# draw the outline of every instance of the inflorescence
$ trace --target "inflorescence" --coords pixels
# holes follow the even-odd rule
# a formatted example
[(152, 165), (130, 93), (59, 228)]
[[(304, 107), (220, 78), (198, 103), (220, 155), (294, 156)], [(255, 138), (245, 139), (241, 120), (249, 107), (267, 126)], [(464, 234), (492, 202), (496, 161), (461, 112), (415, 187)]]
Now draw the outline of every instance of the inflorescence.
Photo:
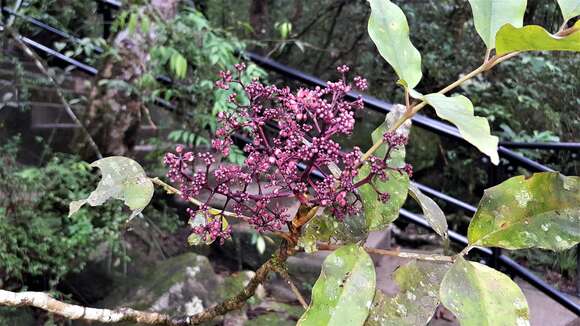
[[(322, 206), (339, 220), (360, 213), (361, 201), (356, 189), (368, 183), (376, 190), (381, 201), (389, 201), (389, 194), (378, 191), (374, 185), (375, 180), (387, 180), (389, 169), (404, 173), (412, 173), (409, 165), (400, 168), (389, 166), (388, 161), (391, 150), (406, 144), (407, 138), (395, 133), (386, 133), (383, 140), (390, 147), (384, 158), (373, 157), (367, 162), (370, 166), (370, 174), (364, 178), (357, 178), (361, 162), (362, 152), (357, 146), (347, 152), (334, 138), (341, 135), (350, 135), (355, 125), (355, 113), (364, 107), (361, 97), (350, 102), (346, 97), (352, 86), (345, 80), (350, 68), (344, 65), (337, 68), (343, 78), (335, 82), (328, 82), (326, 88), (300, 89), (293, 93), (289, 87), (280, 88), (263, 84), (257, 79), (245, 85), (239, 78), (245, 68), (245, 64), (237, 64), (235, 75), (229, 71), (221, 72), (216, 87), (226, 90), (230, 89), (232, 84), (239, 84), (249, 102), (245, 104), (238, 103), (236, 93), (232, 92), (228, 100), (236, 108), (230, 112), (221, 112), (217, 115), (220, 126), (211, 145), (216, 153), (195, 153), (185, 150), (184, 146), (178, 146), (175, 153), (167, 153), (163, 161), (169, 167), (168, 176), (171, 181), (177, 183), (184, 199), (205, 197), (205, 204), (188, 211), (192, 219), (204, 218), (206, 223), (194, 224), (193, 231), (208, 241), (228, 239), (230, 231), (220, 211), (211, 208), (212, 201), (225, 200), (225, 204), (237, 217), (246, 221), (260, 231), (280, 230), (292, 219), (284, 205), (289, 200), (296, 200), (306, 207)], [(233, 143), (232, 137), (237, 134), (246, 136), (252, 140), (243, 149), (247, 158), (242, 166), (227, 164), (216, 164), (216, 156), (221, 155), (227, 156)], [(368, 87), (366, 79), (356, 76), (354, 80), (355, 87), (363, 92)]]

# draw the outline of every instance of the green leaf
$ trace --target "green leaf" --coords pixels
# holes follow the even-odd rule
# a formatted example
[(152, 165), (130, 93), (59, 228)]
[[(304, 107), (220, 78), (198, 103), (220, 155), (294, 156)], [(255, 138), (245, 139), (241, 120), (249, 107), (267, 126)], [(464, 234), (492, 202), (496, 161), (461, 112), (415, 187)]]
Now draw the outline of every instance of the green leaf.
[(347, 243), (354, 243), (365, 239), (368, 234), (364, 218), (359, 215), (346, 217), (343, 221), (339, 221), (330, 214), (325, 213), (319, 216), (316, 216), (308, 222), (304, 228), (298, 243), (299, 246), (304, 248), (305, 252), (310, 253), (317, 251), (316, 242), (320, 241), (324, 242), (328, 242), (333, 239)]
[(170, 66), (177, 78), (183, 78), (186, 76), (187, 70), (187, 61), (185, 57), (180, 53), (176, 51), (172, 54), (172, 55), (170, 59)]
[(409, 35), (409, 28), (407, 20), (404, 13), (399, 7), (388, 0), (370, 0), (371, 10), (371, 15), (368, 24), (368, 31), (371, 38), (377, 47), (381, 55), (393, 68), (400, 79), (404, 81), (409, 88), (413, 88), (418, 84), (422, 77), (421, 66), (421, 56), (419, 52), (412, 44)]
[(83, 205), (87, 203), (91, 206), (100, 206), (110, 198), (123, 200), (124, 202), (132, 211), (131, 218), (138, 214), (145, 208), (152, 198), (154, 189), (152, 181), (146, 175), (142, 167), (135, 161), (126, 157), (114, 156), (98, 160), (92, 163), (90, 167), (97, 167), (101, 170), (102, 178), (97, 187), (86, 199), (71, 202), (69, 206), (69, 216), (71, 216), (79, 210)]
[(495, 45), (496, 32), (504, 25), (508, 23), (520, 28), (523, 24), (523, 18), (526, 8), (527, 0), (469, 0), (473, 12), (475, 28), (478, 33), (483, 40), (488, 49), (493, 49)]
[[(381, 202), (374, 188), (369, 184), (362, 185), (359, 189), (359, 194), (362, 201), (367, 227), (369, 231), (373, 231), (382, 230), (396, 219), (399, 214), (399, 210), (406, 200), (409, 183), (409, 178), (407, 174), (390, 170), (386, 173), (389, 177), (387, 181), (382, 181), (375, 178), (373, 181), (377, 189), (382, 192), (388, 192), (390, 195), (390, 200), (386, 203)], [(374, 144), (382, 140), (383, 134), (405, 113), (405, 107), (401, 105), (395, 105), (382, 124), (372, 132), (371, 136)], [(391, 151), (387, 162), (391, 167), (400, 168), (404, 166), (405, 154), (405, 148), (401, 147)], [(370, 172), (370, 167), (366, 164), (360, 168), (356, 179), (359, 181), (367, 177)], [(411, 128), (411, 122), (407, 120), (396, 132), (403, 135), (408, 136)], [(375, 151), (375, 155), (382, 159), (386, 154), (388, 148), (386, 144)]]
[(432, 317), (439, 303), (438, 293), (440, 284), (445, 274), (449, 270), (449, 265), (439, 263), (420, 261), (413, 261), (398, 268), (393, 274), (393, 280), (398, 285), (399, 291), (393, 298), (386, 295), (381, 291), (376, 292), (372, 307), (365, 325), (370, 326), (392, 325), (403, 326), (407, 326), (426, 325)]
[(128, 25), (128, 29), (130, 34), (134, 34), (136, 30), (138, 21), (138, 15), (134, 13), (131, 13), (129, 19)]
[(256, 248), (260, 254), (263, 254), (265, 252), (266, 248), (266, 244), (263, 236), (259, 235), (258, 236), (256, 240)]
[(321, 273), (312, 290), (312, 300), (307, 310), (298, 322), (299, 326), (337, 325), (338, 326), (347, 325), (351, 326), (362, 325), (367, 317), (375, 292), (376, 278), (373, 261), (363, 248), (356, 245), (347, 245), (336, 250), (325, 259), (322, 268)]
[(187, 241), (190, 246), (207, 245), (211, 244), (209, 243), (204, 242), (204, 239), (200, 235), (195, 233), (192, 233), (188, 236)]
[(521, 249), (535, 247), (553, 250), (564, 250), (572, 247), (580, 241), (580, 177), (567, 177), (555, 172), (535, 173), (530, 179), (523, 176), (513, 177), (498, 185), (486, 190), (477, 211), (468, 228), (468, 239), (470, 244), (480, 246), (490, 246), (511, 249)]
[(529, 314), (527, 301), (521, 290), (508, 276), (482, 264), (467, 261), (459, 257), (445, 276), (441, 284), (440, 293), (440, 299), (444, 306), (455, 314), (462, 326), (520, 326), (529, 325)]
[(447, 221), (445, 215), (439, 206), (430, 198), (422, 193), (414, 184), (409, 184), (409, 193), (420, 205), (426, 219), (429, 224), (435, 232), (445, 239), (449, 238), (448, 237), (448, 226)]
[(280, 38), (283, 40), (287, 39), (289, 37), (292, 30), (292, 23), (288, 22), (280, 22), (275, 24), (275, 27), (278, 31), (280, 35)]
[(458, 95), (451, 97), (436, 93), (432, 93), (424, 96), (425, 101), (433, 107), (436, 111), (437, 115), (441, 118), (449, 121), (458, 127), (460, 133), (464, 139), (475, 146), (482, 152), (490, 157), (493, 164), (499, 164), (499, 156), (497, 149), (499, 140), (497, 136), (491, 136), (489, 123), (485, 117), (474, 116), (474, 110), (473, 105), (469, 99), (462, 95)]
[(295, 43), (294, 44), (299, 48), (302, 53), (306, 52), (305, 51), (305, 43), (301, 41), (297, 40), (293, 42)]
[(147, 34), (150, 30), (151, 22), (150, 18), (146, 15), (143, 15), (141, 18), (141, 31), (145, 34)]
[(568, 21), (572, 18), (580, 15), (580, 0), (558, 0), (558, 3), (561, 11), (564, 18), (564, 21)]
[(575, 31), (563, 37), (552, 35), (541, 26), (533, 25), (526, 26), (521, 28), (517, 28), (509, 24), (502, 27), (497, 34), (496, 45), (496, 51), (498, 55), (516, 51), (580, 51), (580, 22), (577, 22), (574, 27)]
[[(399, 215), (399, 210), (406, 200), (409, 184), (409, 179), (408, 174), (390, 170), (387, 173), (388, 177), (388, 181), (382, 181), (377, 178), (373, 181), (377, 189), (382, 192), (388, 192), (391, 198), (385, 203), (381, 202), (375, 189), (369, 184), (365, 184), (359, 187), (359, 194), (361, 198), (365, 215), (366, 224), (369, 231), (375, 231), (383, 229), (395, 220)], [(357, 180), (361, 180), (367, 177), (370, 172), (370, 168), (368, 164), (364, 164), (359, 170)]]

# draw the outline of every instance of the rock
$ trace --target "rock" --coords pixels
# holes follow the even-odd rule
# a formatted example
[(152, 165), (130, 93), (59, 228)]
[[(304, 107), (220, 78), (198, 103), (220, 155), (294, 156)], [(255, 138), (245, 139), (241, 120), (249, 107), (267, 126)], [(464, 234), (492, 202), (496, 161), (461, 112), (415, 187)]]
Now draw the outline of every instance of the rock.
[(207, 258), (193, 253), (187, 253), (160, 262), (152, 267), (145, 267), (139, 275), (129, 275), (125, 281), (107, 298), (102, 302), (101, 306), (111, 308), (126, 306), (142, 310), (150, 310), (175, 314), (194, 314), (214, 304), (218, 298), (216, 291), (221, 281), (214, 271)]
[[(233, 296), (239, 293), (249, 282), (255, 275), (255, 272), (251, 271), (243, 271), (231, 275), (223, 280), (218, 289), (218, 297), (222, 300)], [(260, 301), (264, 299), (266, 295), (264, 288), (261, 286), (259, 286), (256, 291), (254, 296), (247, 302), (250, 304), (256, 304)]]
[(248, 312), (248, 319), (244, 326), (268, 326), (272, 325), (283, 326), (290, 326), (295, 325), (304, 312), (304, 310), (301, 306), (288, 304), (269, 300), (267, 300), (258, 305), (252, 307)]
[(303, 253), (299, 253), (291, 257), (287, 261), (289, 274), (295, 279), (296, 285), (300, 288), (307, 288), (309, 287), (304, 285), (314, 285), (320, 274), (322, 264), (324, 260), (330, 253), (330, 251), (318, 251), (311, 254)]
[[(269, 241), (265, 241), (266, 246), (264, 252), (260, 253), (256, 244), (251, 240), (259, 234), (256, 231), (246, 224), (241, 223), (231, 224), (232, 229), (232, 239), (227, 241), (222, 245), (214, 246), (220, 255), (234, 261), (238, 261), (240, 266), (248, 266), (254, 270), (260, 267), (268, 258), (272, 256), (277, 248), (277, 245)], [(275, 242), (278, 238), (271, 237)]]
[[(123, 282), (119, 282), (117, 289), (98, 306), (107, 308), (130, 307), (135, 309), (167, 313), (173, 315), (192, 315), (200, 312), (240, 292), (255, 274), (251, 271), (245, 271), (224, 277), (216, 274), (207, 257), (191, 253), (187, 253), (160, 262), (153, 266), (144, 268), (140, 275), (131, 275)], [(244, 311), (229, 313), (224, 319), (224, 324), (233, 326), (238, 325), (246, 319)], [(249, 300), (249, 304), (259, 304), (265, 296), (265, 290), (259, 286), (255, 296)]]

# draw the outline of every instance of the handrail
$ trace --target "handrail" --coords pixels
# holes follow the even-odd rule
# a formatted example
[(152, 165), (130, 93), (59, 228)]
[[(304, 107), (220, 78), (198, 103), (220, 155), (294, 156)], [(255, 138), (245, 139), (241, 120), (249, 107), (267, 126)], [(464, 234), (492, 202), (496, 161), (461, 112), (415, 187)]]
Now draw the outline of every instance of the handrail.
[(120, 9), (122, 6), (122, 2), (117, 0), (95, 0), (100, 3), (108, 6), (112, 8), (113, 9)]
[[(580, 306), (527, 269), (511, 259), (503, 255), (495, 255), (491, 249), (483, 248), (476, 248), (473, 250), (489, 257), (494, 257), (504, 266), (572, 312), (580, 317)], [(22, 36), (23, 41), (37, 49), (75, 66), (92, 75), (97, 74), (97, 69), (61, 54), (41, 44)], [(419, 115), (414, 117), (414, 122), (418, 125), (431, 130), (435, 130), (456, 139), (463, 139), (454, 127), (430, 118)], [(267, 63), (274, 66), (270, 70), (283, 67), (287, 70), (292, 70), (296, 75), (294, 79), (321, 86), (327, 85), (319, 79), (299, 71), (282, 65), (270, 59), (262, 57), (252, 53), (244, 53), (259, 64)], [(475, 212), (476, 208), (457, 199), (421, 184), (414, 183), (424, 192), (470, 212)], [(552, 170), (532, 160), (526, 158), (501, 146), (497, 150), (503, 155), (518, 161), (526, 167), (541, 171), (550, 171)], [(361, 95), (366, 105), (380, 112), (387, 113), (390, 109), (390, 104), (369, 96), (353, 93), (348, 95), (354, 98)], [(403, 218), (410, 222), (428, 229), (432, 229), (425, 219), (402, 208), (399, 213)], [(468, 243), (467, 238), (453, 231), (449, 231), (449, 236), (452, 241), (465, 245)], [(176, 108), (165, 102), (157, 103), (171, 110)], [(102, 2), (110, 2), (113, 0), (98, 0)]]
[[(289, 67), (269, 58), (250, 52), (243, 52), (247, 57), (258, 65), (304, 83), (315, 86), (326, 87), (326, 82), (316, 77), (293, 68)], [(412, 119), (413, 123), (418, 126), (436, 133), (462, 142), (466, 142), (464, 138), (459, 133), (458, 129), (450, 125), (423, 115), (417, 114)], [(516, 161), (522, 166), (531, 170), (545, 172), (554, 170), (533, 160), (527, 158), (502, 146), (498, 146), (498, 153), (509, 160)], [(386, 102), (375, 97), (357, 92), (351, 92), (346, 95), (352, 99), (356, 99), (360, 96), (367, 107), (375, 111), (385, 114), (390, 112), (392, 104)]]
[(23, 15), (17, 12), (12, 9), (5, 7), (1, 8), (3, 14), (10, 15), (19, 18), (40, 28), (53, 33), (64, 38), (73, 38), (73, 36), (65, 32), (51, 26), (41, 21), (31, 17)]
[[(505, 147), (516, 148), (539, 149), (568, 150), (576, 151), (580, 149), (580, 143), (533, 143), (511, 142), (500, 142), (498, 151), (508, 157), (521, 163), (525, 167), (529, 168), (534, 171), (552, 171), (551, 169), (514, 152), (509, 153)], [(281, 64), (275, 64), (274, 60), (268, 61), (266, 58), (254, 53), (248, 52), (243, 53), (251, 60), (261, 65), (285, 75), (291, 75), (306, 83), (323, 87), (327, 84), (319, 79), (296, 70)], [(445, 123), (426, 117), (420, 115), (416, 115), (413, 120), (420, 126), (433, 132), (465, 141), (456, 128)], [(20, 14), (8, 8), (1, 8), (4, 13), (20, 18), (38, 27), (53, 33), (64, 38), (79, 42), (78, 38), (34, 18)], [(389, 111), (390, 104), (369, 95), (364, 95), (356, 92), (352, 92), (352, 97), (358, 96), (362, 96), (365, 103), (368, 107), (378, 112), (385, 113)], [(115, 1), (97, 0), (100, 3), (108, 5), (116, 8), (120, 8), (121, 4)], [(171, 78), (167, 76), (158, 76), (156, 79), (160, 82), (166, 84), (172, 84)], [(62, 58), (70, 64), (76, 66), (85, 65), (78, 61), (74, 62), (72, 58), (68, 58), (69, 60)], [(99, 54), (104, 51), (98, 47), (95, 49)], [(78, 67), (87, 71), (86, 67)]]
[(99, 72), (97, 69), (87, 64), (81, 62), (73, 58), (71, 58), (42, 44), (24, 36), (21, 36), (21, 40), (28, 45), (36, 49), (41, 51), (50, 56), (52, 56), (79, 69), (84, 72), (90, 75), (95, 75)]
[(576, 142), (552, 142), (540, 143), (518, 142), (500, 142), (500, 145), (503, 145), (504, 147), (520, 149), (530, 149), (535, 150), (533, 149), (544, 150), (561, 150), (576, 151), (580, 151), (580, 143)]

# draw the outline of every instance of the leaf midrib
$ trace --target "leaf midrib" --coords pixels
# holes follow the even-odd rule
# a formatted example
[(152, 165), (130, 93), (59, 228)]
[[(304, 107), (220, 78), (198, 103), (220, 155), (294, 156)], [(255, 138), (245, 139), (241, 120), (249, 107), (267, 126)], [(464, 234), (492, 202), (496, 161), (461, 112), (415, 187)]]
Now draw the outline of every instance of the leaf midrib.
[[(357, 258), (354, 264), (350, 270), (350, 274), (345, 280), (339, 299), (336, 304), (335, 307), (337, 307), (341, 305), (343, 301), (343, 297), (344, 298), (349, 296), (343, 295), (347, 292), (351, 293), (347, 291), (347, 287), (348, 289), (352, 288), (352, 285), (350, 281), (353, 277), (355, 273), (355, 270), (362, 270), (363, 260), (365, 256), (361, 255), (357, 255)], [(330, 326), (331, 325), (335, 325), (334, 322), (333, 324), (335, 315), (334, 313), (335, 309), (331, 314), (329, 321)]]

